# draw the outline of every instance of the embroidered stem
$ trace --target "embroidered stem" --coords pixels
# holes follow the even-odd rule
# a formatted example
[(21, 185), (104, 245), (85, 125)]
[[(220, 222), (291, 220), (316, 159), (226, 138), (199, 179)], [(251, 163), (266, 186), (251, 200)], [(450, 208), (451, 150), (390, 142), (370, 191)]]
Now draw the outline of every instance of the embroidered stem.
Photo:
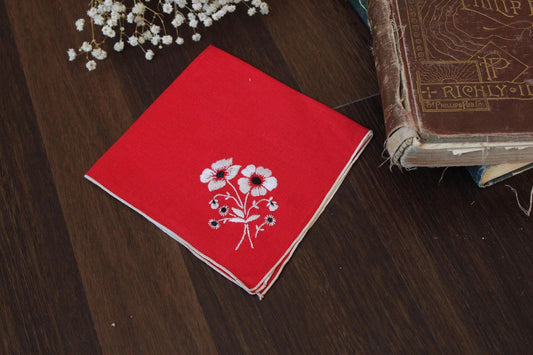
[(228, 180), (227, 179), (227, 183), (232, 187), (235, 192), (237, 197), (239, 200), (239, 207), (244, 210), (244, 205), (241, 199), (238, 191), (232, 183)]
[(261, 231), (262, 231), (262, 227), (267, 223), (265, 222), (262, 223), (262, 224), (258, 226), (256, 224), (256, 231), (254, 237), (254, 239), (258, 237), (257, 236), (260, 230)]
[(248, 218), (250, 209), (246, 209), (247, 201), (250, 194), (250, 192), (248, 192), (245, 197), (245, 199), (243, 207), (243, 211), (245, 214), (245, 219)]
[(247, 235), (252, 249), (254, 248), (250, 235), (249, 231), (249, 227), (248, 224), (245, 224), (244, 227), (243, 234), (238, 244), (235, 249), (236, 250), (238, 250), (244, 240)]
[(215, 199), (220, 196), (225, 198), (225, 200), (232, 199), (233, 199), (238, 206), (242, 208), (242, 207), (239, 203), (239, 201), (228, 192), (227, 194), (218, 194), (214, 196)]
[(247, 216), (249, 214), (252, 208), (256, 208), (259, 209), (258, 204), (262, 202), (267, 202), (270, 200), (268, 199), (262, 199), (256, 202), (255, 200), (252, 205), (253, 206), (249, 206), (251, 207), (246, 211)]
[(252, 249), (254, 248), (254, 246), (250, 235), (249, 226), (250, 225), (246, 224), (245, 227), (247, 231), (247, 235)]
[[(227, 218), (223, 218), (218, 220), (219, 222), (223, 222), (224, 224), (232, 219), (233, 218), (225, 217)], [(229, 215), (233, 217), (238, 218), (238, 216), (232, 213), (229, 213)]]
[(246, 226), (244, 229), (244, 232), (238, 244), (235, 249), (236, 250), (238, 250), (244, 239), (246, 234)]

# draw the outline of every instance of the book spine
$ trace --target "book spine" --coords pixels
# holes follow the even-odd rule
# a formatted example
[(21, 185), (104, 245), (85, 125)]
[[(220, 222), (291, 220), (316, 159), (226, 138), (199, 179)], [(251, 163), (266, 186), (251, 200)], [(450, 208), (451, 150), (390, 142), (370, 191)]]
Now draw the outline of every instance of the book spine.
[(370, 0), (368, 4), (368, 18), (373, 40), (373, 53), (380, 90), (387, 136), (386, 146), (391, 159), (392, 164), (401, 165), (401, 158), (405, 150), (409, 148), (418, 137), (414, 119), (410, 108), (409, 93), (402, 53), (398, 19), (398, 15), (395, 11), (396, 0)]

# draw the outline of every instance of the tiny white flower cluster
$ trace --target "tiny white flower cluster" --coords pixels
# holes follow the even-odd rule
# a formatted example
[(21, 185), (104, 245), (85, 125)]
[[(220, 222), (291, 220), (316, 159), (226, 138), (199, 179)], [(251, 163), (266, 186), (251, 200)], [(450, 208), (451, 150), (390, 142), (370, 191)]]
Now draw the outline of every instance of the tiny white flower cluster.
[[(258, 12), (264, 15), (269, 13), (268, 4), (262, 0), (128, 0), (124, 1), (106, 0), (90, 0), (89, 9), (87, 15), (92, 37), (90, 41), (84, 41), (77, 51), (73, 48), (68, 49), (67, 53), (70, 61), (74, 61), (79, 55), (84, 55), (87, 61), (86, 68), (90, 71), (96, 69), (96, 60), (103, 60), (107, 57), (107, 53), (102, 47), (106, 40), (115, 39), (113, 49), (117, 52), (123, 51), (126, 43), (133, 47), (139, 47), (144, 53), (146, 60), (152, 60), (155, 54), (153, 50), (146, 47), (151, 46), (160, 49), (173, 43), (180, 45), (184, 43), (184, 39), (181, 34), (186, 27), (192, 32), (191, 39), (196, 42), (201, 39), (201, 34), (197, 30), (200, 24), (206, 27), (210, 27), (214, 21), (218, 21), (227, 14), (235, 12), (237, 4), (244, 4), (247, 8), (248, 15), (252, 16)], [(81, 18), (75, 21), (76, 30), (81, 32), (85, 29), (87, 20)], [(97, 41), (95, 31), (97, 25), (101, 28), (102, 39)], [(128, 6), (123, 3), (128, 1)]]

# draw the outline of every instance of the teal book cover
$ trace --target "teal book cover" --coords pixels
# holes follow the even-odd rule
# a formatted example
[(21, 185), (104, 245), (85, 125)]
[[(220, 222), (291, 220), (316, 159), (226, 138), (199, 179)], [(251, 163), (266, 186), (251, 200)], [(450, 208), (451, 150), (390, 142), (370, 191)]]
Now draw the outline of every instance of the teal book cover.
[(369, 25), (367, 13), (367, 0), (350, 0), (350, 2), (357, 12), (368, 28), (370, 26)]
[(476, 166), (466, 167), (476, 184), (480, 187), (487, 187), (533, 168), (533, 163), (520, 163), (516, 164), (504, 164), (484, 166)]

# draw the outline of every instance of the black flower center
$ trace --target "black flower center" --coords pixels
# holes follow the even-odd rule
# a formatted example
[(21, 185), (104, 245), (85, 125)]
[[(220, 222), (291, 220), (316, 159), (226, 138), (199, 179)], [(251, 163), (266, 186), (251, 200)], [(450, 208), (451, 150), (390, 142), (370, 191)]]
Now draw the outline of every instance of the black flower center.
[(267, 217), (267, 221), (268, 223), (272, 223), (273, 221), (273, 217)]
[(224, 213), (227, 212), (227, 208), (225, 207), (221, 207), (220, 210), (220, 212)]
[(256, 176), (252, 177), (251, 180), (252, 184), (257, 185), (261, 185), (262, 183), (262, 179)]
[(211, 224), (211, 226), (216, 227), (218, 225), (218, 221), (214, 221), (216, 220), (210, 222)]
[(216, 174), (216, 178), (223, 178), (225, 175), (225, 171), (221, 170), (223, 171), (218, 171)]

